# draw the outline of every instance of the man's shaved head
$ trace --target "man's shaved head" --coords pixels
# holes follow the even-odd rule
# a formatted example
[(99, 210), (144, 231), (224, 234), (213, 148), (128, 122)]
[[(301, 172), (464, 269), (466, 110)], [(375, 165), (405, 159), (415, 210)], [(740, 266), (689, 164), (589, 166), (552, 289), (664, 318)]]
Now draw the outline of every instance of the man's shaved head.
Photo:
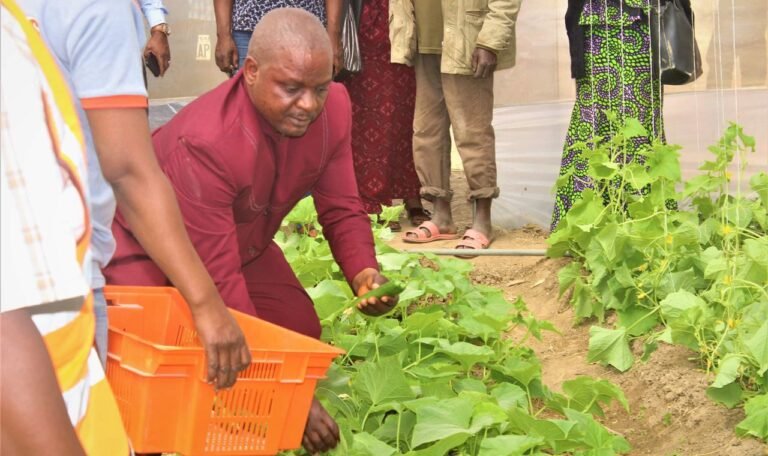
[(249, 43), (248, 54), (263, 65), (270, 63), (286, 51), (310, 52), (325, 51), (332, 59), (332, 49), (329, 37), (321, 22), (312, 14), (300, 8), (281, 8), (270, 11), (256, 25)]
[(304, 10), (293, 8), (275, 9), (265, 15), (255, 28), (249, 46), (249, 50), (242, 69), (242, 74), (248, 94), (255, 108), (272, 127), (284, 136), (295, 137), (304, 135), (310, 125), (321, 113), (330, 89), (333, 72), (333, 58), (330, 40), (323, 26), (317, 18)]

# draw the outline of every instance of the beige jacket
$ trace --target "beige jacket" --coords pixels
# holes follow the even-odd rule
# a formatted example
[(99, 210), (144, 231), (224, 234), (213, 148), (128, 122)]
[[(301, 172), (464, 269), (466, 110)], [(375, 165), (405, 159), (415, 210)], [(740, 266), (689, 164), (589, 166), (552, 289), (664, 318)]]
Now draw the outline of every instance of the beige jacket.
[[(441, 63), (442, 73), (472, 75), (471, 58), (476, 47), (480, 47), (493, 51), (497, 56), (497, 70), (513, 67), (515, 63), (516, 44), (515, 39), (515, 24), (522, 0), (442, 0), (443, 28), (443, 49)], [(391, 62), (412, 66), (417, 52), (417, 37), (413, 2), (418, 0), (389, 0), (389, 14), (391, 50)]]

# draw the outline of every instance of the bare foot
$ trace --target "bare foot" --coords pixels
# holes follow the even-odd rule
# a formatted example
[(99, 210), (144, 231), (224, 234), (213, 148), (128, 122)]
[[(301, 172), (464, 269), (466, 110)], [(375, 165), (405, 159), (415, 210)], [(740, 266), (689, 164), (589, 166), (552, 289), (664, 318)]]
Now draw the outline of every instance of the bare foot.
[(423, 222), (431, 220), (431, 213), (424, 209), (420, 198), (414, 198), (405, 200), (405, 206), (407, 213), (408, 218), (411, 223), (414, 227), (418, 226)]

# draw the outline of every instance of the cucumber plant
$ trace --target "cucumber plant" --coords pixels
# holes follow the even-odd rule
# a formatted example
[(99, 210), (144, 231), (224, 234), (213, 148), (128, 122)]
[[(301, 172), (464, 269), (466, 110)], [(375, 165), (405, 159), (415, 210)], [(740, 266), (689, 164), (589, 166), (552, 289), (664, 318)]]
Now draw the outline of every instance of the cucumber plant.
[[(404, 284), (396, 309), (385, 316), (372, 318), (348, 309), (356, 301), (332, 256), (315, 217), (311, 199), (304, 199), (287, 218), (276, 239), (311, 297), (323, 327), (323, 340), (347, 351), (329, 368), (327, 379), (318, 384), (317, 395), (342, 429), (340, 445), (332, 454), (348, 456), (424, 456), (461, 455), (484, 456), (565, 454), (572, 455), (614, 455), (629, 452), (627, 440), (604, 427), (598, 420), (607, 405), (614, 402), (629, 409), (622, 390), (609, 382), (584, 376), (565, 382), (560, 393), (551, 390), (542, 383), (541, 364), (526, 342), (531, 337), (540, 338), (543, 331), (555, 331), (553, 325), (530, 316), (521, 298), (510, 303), (497, 288), (474, 285), (468, 276), (472, 264), (461, 260), (403, 253), (386, 245), (392, 232), (378, 224), (373, 225), (380, 268), (392, 282)], [(385, 208), (384, 219), (397, 217), (399, 208)]]
[(629, 345), (638, 338), (644, 345), (643, 359), (648, 357), (660, 342), (679, 344), (694, 350), (711, 378), (707, 395), (730, 408), (746, 402), (746, 419), (736, 427), (739, 433), (768, 440), (768, 414), (765, 409), (768, 380), (768, 174), (756, 173), (750, 180), (750, 192), (742, 193), (740, 185), (746, 164), (747, 154), (755, 151), (755, 141), (736, 124), (731, 124), (717, 143), (709, 148), (713, 158), (700, 165), (701, 174), (682, 182), (678, 147), (656, 141), (638, 148), (636, 138), (649, 136), (637, 120), (630, 119), (623, 125), (617, 125), (617, 136), (574, 145), (581, 152), (591, 183), (548, 240), (550, 257), (560, 257), (568, 253), (575, 259), (559, 272), (561, 294), (569, 290), (578, 320), (593, 318), (604, 324), (607, 311), (616, 313), (616, 325), (591, 327), (588, 359), (626, 371), (636, 362)]

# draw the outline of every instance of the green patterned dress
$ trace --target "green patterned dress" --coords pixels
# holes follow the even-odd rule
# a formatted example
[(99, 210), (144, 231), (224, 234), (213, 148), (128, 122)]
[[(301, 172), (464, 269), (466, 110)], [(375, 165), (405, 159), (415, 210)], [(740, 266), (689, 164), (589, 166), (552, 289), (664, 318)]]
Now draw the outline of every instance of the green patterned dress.
[(588, 163), (572, 146), (577, 142), (588, 141), (595, 137), (609, 137), (615, 134), (605, 112), (612, 111), (619, 115), (619, 124), (626, 118), (633, 117), (639, 119), (643, 126), (654, 136), (663, 138), (662, 101), (662, 91), (659, 79), (652, 74), (650, 32), (647, 14), (638, 14), (649, 10), (649, 0), (590, 0), (586, 0), (579, 23), (584, 29), (585, 41), (584, 45), (586, 76), (576, 80), (577, 91), (576, 100), (565, 142), (560, 174), (573, 173), (567, 182), (557, 188), (555, 205), (551, 227), (553, 231), (584, 189), (591, 188), (592, 184), (587, 175)]

